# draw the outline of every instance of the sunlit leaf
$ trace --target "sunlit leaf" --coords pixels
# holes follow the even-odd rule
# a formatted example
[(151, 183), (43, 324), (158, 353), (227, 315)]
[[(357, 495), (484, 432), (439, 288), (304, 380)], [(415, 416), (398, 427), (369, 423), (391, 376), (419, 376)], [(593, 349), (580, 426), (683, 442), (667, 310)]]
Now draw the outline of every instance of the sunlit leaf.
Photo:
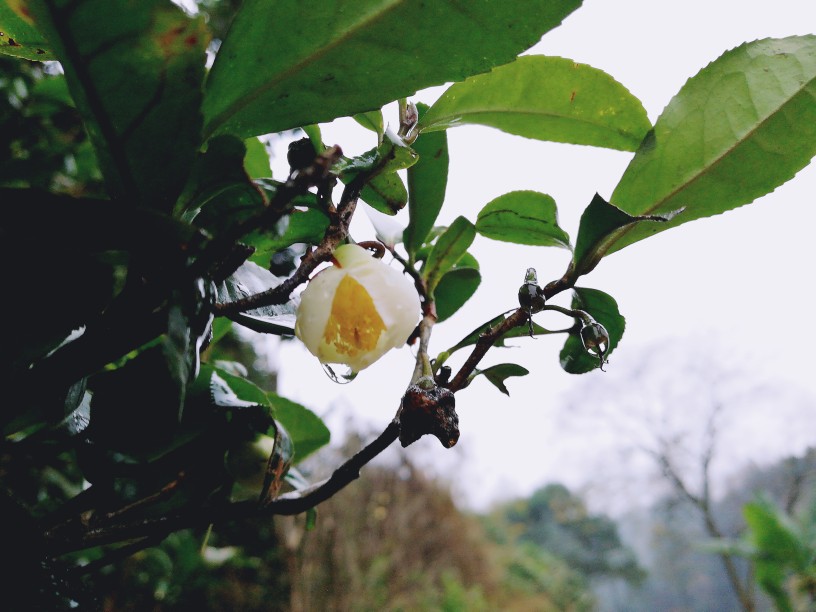
[(426, 131), (452, 128), (459, 125), (476, 124), (494, 127), (510, 133), (535, 139), (596, 146), (629, 151), (635, 150), (651, 126), (641, 103), (623, 86), (603, 71), (559, 57), (523, 56), (513, 62), (451, 86), (431, 108), (421, 121), (418, 129)]

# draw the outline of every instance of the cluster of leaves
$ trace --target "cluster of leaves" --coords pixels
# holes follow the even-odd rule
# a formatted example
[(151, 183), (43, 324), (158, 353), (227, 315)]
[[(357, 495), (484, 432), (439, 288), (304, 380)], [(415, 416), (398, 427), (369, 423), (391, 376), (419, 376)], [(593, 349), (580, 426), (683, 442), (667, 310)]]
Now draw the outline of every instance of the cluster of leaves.
[[(333, 0), (305, 13), (299, 2), (244, 1), (217, 45), (203, 15), (191, 17), (168, 0), (20, 0), (0, 4), (0, 52), (29, 61), (59, 60), (50, 77), (33, 67), (5, 81), (4, 125), (19, 124), (18, 134), (5, 145), (0, 191), (5, 213), (0, 223), (0, 260), (4, 279), (16, 298), (4, 301), (6, 320), (14, 321), (0, 357), (0, 382), (17, 395), (0, 416), (9, 456), (73, 453), (91, 490), (42, 522), (46, 532), (26, 534), (46, 554), (94, 544), (58, 527), (93, 508), (97, 528), (107, 534), (124, 519), (154, 517), (229, 499), (234, 478), (224, 457), (264, 436), (274, 441), (261, 494), (263, 503), (274, 498), (286, 477), (295, 488), (304, 484), (291, 466), (328, 441), (327, 428), (308, 409), (254, 386), (239, 363), (201, 362), (232, 322), (263, 333), (291, 335), (297, 299), (291, 293), (346, 235), (358, 196), (380, 212), (395, 214), (407, 205), (409, 218), (399, 257), (424, 295), (426, 315), (443, 322), (466, 303), (481, 282), (478, 262), (468, 251), (477, 233), (496, 240), (572, 249), (573, 258), (565, 274), (541, 289), (546, 299), (572, 289), (572, 307), (602, 324), (609, 333), (608, 353), (619, 341), (625, 324), (611, 295), (575, 284), (605, 256), (660, 231), (748, 203), (791, 178), (816, 152), (816, 36), (752, 42), (728, 52), (688, 81), (652, 127), (638, 99), (603, 71), (558, 57), (518, 56), (579, 6), (580, 0), (526, 0), (510, 7), (494, 0), (469, 5)], [(463, 216), (444, 228), (434, 226), (445, 199), (448, 159), (446, 130), (467, 124), (487, 125), (519, 136), (636, 152), (609, 203), (598, 195), (586, 206), (574, 243), (558, 225), (555, 201), (546, 194), (516, 190), (485, 204), (473, 223)], [(256, 137), (298, 128), (307, 132), (314, 150), (283, 180), (272, 179), (264, 149)], [(337, 147), (324, 147), (317, 123), (349, 115), (376, 134), (376, 146), (359, 157), (345, 158)], [(437, 373), (454, 352), (472, 346), (475, 356), (486, 333), (502, 328), (503, 337), (525, 334), (526, 312), (494, 318), (433, 361)], [(560, 357), (567, 372), (583, 373), (603, 365), (585, 352), (574, 324)], [(481, 373), (505, 392), (504, 379), (527, 371), (512, 363), (476, 371), (479, 357), (468, 360), (454, 382)], [(272, 274), (280, 255), (301, 244), (319, 245), (287, 280)], [(434, 105), (413, 110), (406, 98), (421, 88), (454, 82)], [(385, 132), (381, 106), (399, 100), (400, 133)], [(336, 177), (346, 186), (336, 207), (332, 191)], [(59, 253), (60, 273), (52, 274), (54, 253)], [(532, 333), (552, 333), (530, 322)], [(30, 150), (48, 155), (27, 160)], [(207, 70), (206, 51), (216, 54)]]

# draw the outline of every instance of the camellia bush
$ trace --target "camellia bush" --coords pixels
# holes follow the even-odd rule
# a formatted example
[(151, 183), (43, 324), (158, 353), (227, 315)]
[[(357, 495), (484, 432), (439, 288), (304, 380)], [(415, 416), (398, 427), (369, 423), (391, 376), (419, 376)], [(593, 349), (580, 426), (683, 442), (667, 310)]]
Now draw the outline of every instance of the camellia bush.
[[(203, 15), (191, 16), (168, 0), (8, 0), (0, 5), (0, 52), (24, 62), (31, 79), (13, 81), (5, 121), (24, 128), (4, 135), (0, 185), (4, 331), (0, 361), (3, 394), (2, 513), (10, 598), (71, 592), (71, 580), (159, 542), (175, 530), (261, 516), (308, 513), (357, 477), (362, 466), (398, 439), (404, 447), (430, 432), (447, 448), (458, 442), (455, 394), (480, 375), (506, 393), (505, 379), (528, 373), (520, 364), (478, 367), (487, 352), (512, 337), (564, 334), (559, 363), (571, 374), (602, 368), (623, 335), (624, 321), (612, 296), (588, 286), (585, 279), (604, 257), (660, 232), (752, 202), (793, 177), (816, 153), (816, 35), (757, 40), (728, 51), (686, 82), (652, 126), (639, 99), (604, 71), (560, 57), (520, 55), (580, 6), (580, 0), (436, 1), (325, 0), (314, 5), (290, 0), (244, 0), (221, 33)], [(260, 333), (298, 338), (337, 381), (347, 382), (389, 350), (413, 344), (417, 359), (411, 382), (385, 431), (321, 483), (307, 483), (295, 465), (329, 441), (327, 427), (309, 409), (248, 382), (243, 364), (216, 359), (218, 343), (233, 324)], [(575, 237), (559, 227), (554, 199), (545, 193), (512, 190), (443, 228), (434, 224), (444, 203), (448, 165), (447, 131), (468, 123), (489, 126), (522, 137), (635, 152), (614, 192), (588, 201)], [(539, 279), (534, 268), (518, 268), (518, 308), (489, 318), (466, 304), (482, 281), (478, 262), (468, 250), (477, 233), (493, 240), (570, 249), (572, 260), (560, 278)], [(383, 213), (408, 217), (402, 241), (388, 245), (348, 231), (360, 200)], [(318, 124), (349, 115), (360, 122), (371, 148), (357, 157), (344, 156), (342, 143), (323, 143)], [(289, 175), (270, 177), (268, 154), (257, 137), (297, 130), (289, 147)], [(461, 309), (473, 318), (473, 332), (451, 347), (434, 346), (432, 329)], [(418, 89), (452, 83), (430, 108), (410, 100)], [(556, 311), (564, 317), (562, 329), (546, 329), (533, 320), (541, 311)], [(52, 170), (47, 181), (27, 163), (34, 148)], [(397, 101), (395, 130), (384, 129), (383, 106)], [(251, 497), (235, 494), (254, 481)]]

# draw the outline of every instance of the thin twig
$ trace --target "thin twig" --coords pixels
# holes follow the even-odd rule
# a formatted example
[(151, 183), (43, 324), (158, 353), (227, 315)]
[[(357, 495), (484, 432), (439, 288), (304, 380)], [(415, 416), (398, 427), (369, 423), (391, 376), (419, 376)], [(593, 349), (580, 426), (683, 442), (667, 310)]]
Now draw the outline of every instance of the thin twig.
[(287, 302), (295, 288), (307, 281), (310, 275), (320, 264), (330, 260), (334, 249), (347, 237), (349, 224), (353, 216), (360, 193), (369, 177), (368, 173), (362, 173), (346, 185), (339, 204), (321, 243), (314, 249), (306, 253), (294, 274), (279, 285), (261, 293), (251, 295), (233, 302), (216, 304), (213, 309), (216, 315), (227, 316), (258, 308)]

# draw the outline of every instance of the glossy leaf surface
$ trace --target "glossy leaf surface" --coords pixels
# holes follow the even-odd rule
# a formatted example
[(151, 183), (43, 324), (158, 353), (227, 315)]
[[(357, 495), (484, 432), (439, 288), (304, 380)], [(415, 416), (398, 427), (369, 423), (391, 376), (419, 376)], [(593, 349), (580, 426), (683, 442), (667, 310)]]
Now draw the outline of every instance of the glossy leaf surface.
[(204, 104), (206, 136), (227, 131), (243, 136), (259, 135), (373, 110), (423, 88), (459, 80), (507, 62), (532, 45), (580, 5), (580, 0), (522, 0), (511, 5), (497, 0), (486, 0), (464, 4), (450, 0), (426, 3), (415, 0), (325, 0), (312, 10), (304, 11), (302, 3), (295, 0), (245, 0), (226, 37), (209, 76)]
[(491, 239), (520, 244), (542, 246), (554, 246), (570, 249), (569, 236), (559, 227), (556, 204), (551, 196), (533, 191), (513, 191), (492, 200), (479, 212), (475, 226), (480, 234)]
[[(280, 284), (283, 280), (253, 262), (246, 262), (223, 282), (217, 285), (217, 295), (219, 303), (230, 303), (251, 295), (265, 291)], [(289, 335), (294, 333), (295, 313), (297, 306), (297, 298), (284, 304), (268, 306), (239, 313), (232, 317), (234, 321), (256, 331), (280, 335)]]
[(669, 222), (654, 227), (632, 226), (621, 229), (609, 252), (613, 252), (650, 235), (698, 218), (715, 215), (748, 203), (768, 193), (791, 178), (810, 161), (816, 152), (816, 35), (753, 41), (727, 52), (690, 79), (668, 105), (632, 160), (611, 197), (615, 206), (632, 215), (664, 214), (684, 209)]
[(651, 126), (641, 102), (623, 86), (603, 71), (565, 58), (538, 56), (523, 56), (511, 63), (497, 68), (486, 74), (473, 76), (463, 82), (452, 85), (432, 107), (420, 122), (419, 130), (427, 131), (451, 128), (459, 125), (476, 124), (494, 127), (513, 134), (541, 140), (597, 146), (634, 152)]

